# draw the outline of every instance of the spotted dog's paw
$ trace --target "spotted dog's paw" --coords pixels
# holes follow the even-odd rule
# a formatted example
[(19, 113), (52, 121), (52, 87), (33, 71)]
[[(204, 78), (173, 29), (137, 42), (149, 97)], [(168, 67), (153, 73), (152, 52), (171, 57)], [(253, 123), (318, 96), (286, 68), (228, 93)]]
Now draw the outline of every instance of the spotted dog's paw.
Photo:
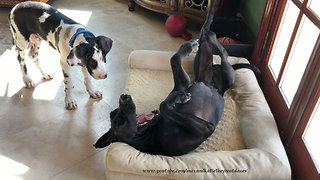
[(89, 94), (91, 98), (96, 99), (101, 99), (102, 97), (102, 93), (98, 91), (91, 90), (87, 90), (87, 91)]
[(69, 96), (70, 97), (66, 97), (65, 100), (66, 109), (69, 110), (73, 110), (77, 109), (77, 104), (75, 100), (71, 97)]
[(48, 75), (44, 74), (43, 73), (42, 78), (45, 80), (49, 80), (53, 79), (53, 76), (49, 74)]
[(25, 82), (25, 87), (29, 89), (32, 88), (36, 87), (35, 86), (31, 78), (29, 77), (31, 76), (25, 75), (23, 78), (24, 84)]

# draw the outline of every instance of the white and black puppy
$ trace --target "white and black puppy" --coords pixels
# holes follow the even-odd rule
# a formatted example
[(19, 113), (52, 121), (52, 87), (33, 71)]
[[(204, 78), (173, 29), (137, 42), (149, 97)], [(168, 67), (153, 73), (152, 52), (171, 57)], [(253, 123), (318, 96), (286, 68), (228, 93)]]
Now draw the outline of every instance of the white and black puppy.
[(61, 56), (60, 61), (64, 77), (65, 91), (66, 94), (65, 101), (67, 109), (77, 109), (77, 104), (73, 97), (72, 90), (74, 87), (70, 74), (70, 66), (78, 65), (82, 66), (85, 86), (91, 98), (100, 98), (103, 96), (100, 92), (93, 89), (88, 73), (95, 79), (104, 79), (108, 76), (105, 67), (107, 53), (110, 51), (113, 42), (110, 38), (103, 36), (98, 36), (96, 37), (82, 25), (69, 18), (61, 13), (56, 9), (48, 4), (37, 2), (24, 2), (15, 6), (9, 14), (9, 21), (14, 43), (18, 52), (18, 59), (23, 76), (23, 80), (27, 88), (33, 88), (34, 84), (29, 76), (28, 77), (25, 61), (25, 50), (30, 48), (28, 55), (33, 60), (45, 79), (52, 79), (51, 75), (45, 74), (39, 65), (38, 58), (38, 52), (41, 41), (44, 40), (48, 42), (51, 46), (59, 52)]

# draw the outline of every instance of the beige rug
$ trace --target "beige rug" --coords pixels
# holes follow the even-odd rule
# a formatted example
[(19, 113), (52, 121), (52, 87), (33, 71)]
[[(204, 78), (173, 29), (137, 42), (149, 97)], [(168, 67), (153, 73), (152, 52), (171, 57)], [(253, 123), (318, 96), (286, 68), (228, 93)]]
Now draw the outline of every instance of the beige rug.
[[(137, 114), (144, 113), (148, 113), (155, 109), (158, 109), (160, 102), (164, 100), (172, 89), (174, 84), (173, 81), (172, 72), (168, 71), (160, 71), (144, 69), (130, 69), (129, 75), (125, 92), (133, 97), (137, 110)], [(216, 129), (212, 135), (194, 151), (200, 152), (211, 151), (230, 151), (242, 149), (246, 149), (242, 139), (239, 128), (239, 122), (236, 116), (236, 107), (235, 103), (231, 97), (229, 91), (227, 91), (224, 96), (225, 100), (225, 106), (223, 114), (221, 119)]]

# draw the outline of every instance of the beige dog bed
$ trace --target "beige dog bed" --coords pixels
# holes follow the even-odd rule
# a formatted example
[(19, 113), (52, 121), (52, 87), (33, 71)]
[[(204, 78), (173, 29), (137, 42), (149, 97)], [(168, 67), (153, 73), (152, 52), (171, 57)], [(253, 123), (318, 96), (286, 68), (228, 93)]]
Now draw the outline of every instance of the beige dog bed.
[[(291, 175), (290, 166), (278, 133), (274, 119), (252, 71), (247, 69), (241, 69), (236, 71), (236, 79), (232, 88), (225, 93), (225, 108), (221, 119), (214, 133), (193, 152), (182, 156), (175, 157), (171, 157), (156, 155), (151, 155), (140, 152), (128, 145), (123, 143), (113, 143), (107, 147), (105, 155), (106, 179), (126, 179), (130, 180), (155, 179), (188, 179), (192, 180), (197, 179), (290, 179)], [(158, 108), (161, 101), (165, 99), (173, 87), (173, 79), (169, 61), (174, 52), (146, 51), (142, 50), (132, 52), (129, 57), (130, 70), (126, 89), (126, 93), (132, 95), (137, 108), (137, 113), (147, 113)], [(192, 76), (194, 55), (190, 55), (183, 63), (185, 70)], [(240, 63), (248, 63), (247, 59), (241, 58), (229, 57), (228, 60), (231, 64)], [(220, 63), (220, 58), (214, 55), (214, 63)]]

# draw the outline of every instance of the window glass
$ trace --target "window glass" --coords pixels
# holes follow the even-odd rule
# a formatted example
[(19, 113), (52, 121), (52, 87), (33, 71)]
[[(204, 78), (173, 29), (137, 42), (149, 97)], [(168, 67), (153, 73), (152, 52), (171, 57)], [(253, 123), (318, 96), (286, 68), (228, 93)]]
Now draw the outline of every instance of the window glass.
[(269, 62), (269, 67), (275, 79), (277, 80), (285, 54), (286, 53), (289, 42), (292, 35), (293, 30), (296, 23), (299, 12), (298, 8), (295, 4), (288, 0), (285, 10), (275, 41), (274, 45), (273, 46), (272, 51)]
[(318, 102), (307, 127), (305, 130), (303, 137), (303, 139), (310, 153), (313, 160), (317, 167), (319, 173), (320, 171), (320, 145), (319, 141), (320, 133), (320, 108), (319, 106), (320, 102), (318, 99)]
[(318, 37), (320, 32), (318, 28), (305, 16), (303, 16), (302, 21), (299, 28), (292, 48), (289, 57), (282, 79), (280, 83), (280, 88), (289, 106), (290, 106), (294, 97), (302, 77), (313, 50)]

